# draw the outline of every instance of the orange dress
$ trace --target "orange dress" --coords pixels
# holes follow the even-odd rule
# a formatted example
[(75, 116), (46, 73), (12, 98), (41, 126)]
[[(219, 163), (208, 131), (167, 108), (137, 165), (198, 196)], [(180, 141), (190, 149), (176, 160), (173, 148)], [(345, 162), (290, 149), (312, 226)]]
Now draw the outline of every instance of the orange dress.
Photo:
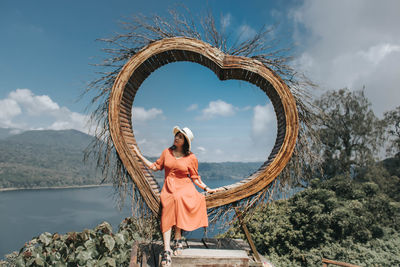
[(192, 231), (200, 227), (208, 227), (208, 219), (206, 205), (205, 196), (197, 191), (191, 179), (201, 179), (198, 173), (198, 161), (196, 157), (193, 153), (187, 156), (176, 158), (173, 154), (171, 149), (167, 148), (162, 153), (160, 157), (152, 164), (159, 170), (165, 169), (165, 180), (160, 196), (162, 208), (161, 217), (161, 229), (162, 233), (168, 231), (171, 227), (175, 225), (180, 228), (187, 231)]

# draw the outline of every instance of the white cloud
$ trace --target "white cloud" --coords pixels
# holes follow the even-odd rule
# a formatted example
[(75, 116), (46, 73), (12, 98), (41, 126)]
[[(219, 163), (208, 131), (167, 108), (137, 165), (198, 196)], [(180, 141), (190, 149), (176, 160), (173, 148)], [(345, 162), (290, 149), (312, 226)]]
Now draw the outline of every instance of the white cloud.
[(276, 9), (272, 9), (270, 12), (270, 15), (275, 18), (279, 18), (279, 20), (282, 16), (282, 12)]
[(162, 116), (163, 112), (161, 109), (153, 108), (146, 110), (145, 108), (141, 107), (133, 107), (132, 110), (132, 120), (135, 122), (143, 122), (154, 119), (158, 117)]
[(75, 129), (89, 134), (88, 116), (86, 115), (71, 111), (66, 107), (61, 107), (48, 96), (46, 95), (36, 95), (28, 89), (17, 89), (8, 94), (7, 98), (4, 99), (0, 99), (0, 104), (2, 108), (0, 112), (0, 127), (13, 128), (17, 128), (19, 132), (20, 130), (47, 129), (60, 130), (65, 129)]
[(257, 31), (250, 26), (246, 24), (242, 24), (238, 29), (237, 33), (240, 41), (244, 41), (254, 37), (256, 35)]
[(147, 139), (144, 138), (144, 139), (137, 140), (137, 144), (140, 145), (148, 143)]
[(0, 100), (0, 107), (1, 105), (0, 114), (0, 119), (5, 120), (10, 119), (18, 115), (22, 112), (20, 107), (16, 101), (12, 99), (6, 98), (8, 99), (4, 99)]
[(269, 129), (272, 121), (273, 123), (274, 121), (275, 114), (271, 104), (267, 104), (263, 106), (259, 105), (255, 106), (253, 110), (254, 111), (252, 121), (252, 132), (254, 136), (258, 136), (266, 134), (266, 133)]
[(197, 109), (198, 108), (198, 104), (194, 104), (190, 105), (187, 109), (187, 111), (192, 111)]
[(276, 138), (277, 130), (276, 115), (273, 107), (271, 103), (263, 105), (258, 105), (253, 108), (252, 129), (251, 136), (253, 155), (250, 155), (249, 157), (253, 156), (254, 160), (255, 158), (266, 160), (274, 145)]
[(375, 46), (369, 47), (368, 51), (361, 51), (357, 53), (362, 57), (366, 58), (370, 63), (375, 65), (380, 63), (384, 58), (393, 52), (399, 52), (400, 50), (400, 45), (394, 45), (387, 43), (388, 44), (383, 43), (385, 44), (379, 44)]
[(221, 22), (221, 28), (224, 30), (225, 29), (231, 25), (232, 15), (229, 13), (225, 14), (227, 15), (221, 15), (220, 24)]
[(249, 105), (242, 108), (238, 108), (240, 109), (238, 110), (245, 111), (249, 110), (253, 107)]
[(215, 152), (215, 154), (220, 155), (222, 155), (224, 152), (220, 149), (216, 149)]
[(373, 110), (380, 116), (384, 111), (392, 109), (399, 104), (400, 94), (398, 87), (400, 83), (400, 26), (400, 17), (397, 13), (400, 9), (400, 1), (368, 1), (358, 0), (348, 1), (344, 0), (334, 1), (305, 0), (303, 4), (290, 12), (290, 17), (293, 19), (296, 31), (294, 36), (297, 42), (304, 47), (303, 53), (295, 62), (298, 67), (304, 70), (308, 76), (325, 89), (338, 89), (346, 87), (353, 90), (360, 90), (365, 84), (366, 90), (366, 95), (372, 103)]
[(202, 110), (202, 115), (197, 119), (201, 119), (205, 120), (213, 118), (219, 116), (231, 116), (235, 114), (235, 108), (232, 104), (225, 102), (221, 100), (218, 100), (209, 102), (208, 107)]
[(17, 89), (14, 91), (10, 92), (8, 98), (14, 100), (22, 105), (27, 111), (31, 115), (40, 115), (44, 113), (59, 110), (60, 108), (57, 103), (51, 100), (49, 96), (45, 95), (37, 96), (32, 93), (29, 89)]
[(196, 149), (201, 152), (204, 153), (206, 152), (206, 149), (204, 147), (200, 146), (199, 145)]
[(48, 127), (48, 129), (56, 130), (69, 129), (76, 129), (86, 133), (90, 133), (92, 134), (86, 125), (88, 121), (88, 116), (75, 112), (70, 111), (66, 108), (64, 107), (60, 109), (63, 110), (63, 115), (59, 116), (58, 120), (57, 120)]
[(148, 156), (155, 157), (159, 157), (164, 149), (172, 145), (173, 141), (173, 137), (169, 138), (170, 139), (162, 138), (158, 137), (158, 134), (150, 131), (146, 131), (146, 138), (137, 138), (137, 143), (139, 148), (143, 155)]

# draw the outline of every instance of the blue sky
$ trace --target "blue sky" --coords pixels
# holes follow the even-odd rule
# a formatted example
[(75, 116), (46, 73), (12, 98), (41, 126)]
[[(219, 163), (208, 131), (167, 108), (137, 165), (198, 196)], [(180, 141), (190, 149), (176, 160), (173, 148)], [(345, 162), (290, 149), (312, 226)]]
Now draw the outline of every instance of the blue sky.
[[(88, 82), (97, 77), (98, 68), (90, 65), (100, 62), (105, 55), (101, 50), (105, 45), (95, 39), (109, 37), (120, 30), (119, 21), (127, 20), (131, 15), (140, 13), (146, 15), (167, 15), (167, 9), (182, 2), (175, 1), (0, 1), (0, 37), (0, 127), (14, 128), (22, 130), (37, 129), (67, 129), (72, 128), (87, 132), (89, 127), (85, 123), (88, 113), (84, 111), (93, 95), (88, 95), (76, 102)], [(250, 35), (263, 26), (279, 23), (274, 33), (281, 41), (281, 45), (296, 44), (294, 65), (319, 84), (321, 89), (316, 95), (328, 89), (347, 87), (356, 91), (366, 85), (366, 93), (378, 115), (397, 106), (400, 101), (398, 85), (400, 81), (400, 39), (398, 11), (400, 7), (398, 1), (384, 1), (377, 4), (373, 1), (334, 1), (295, 0), (289, 1), (186, 1), (185, 4), (194, 15), (202, 15), (209, 7), (220, 24), (224, 22), (234, 37), (241, 32)], [(167, 65), (154, 72), (143, 84), (137, 94), (134, 104), (134, 130), (141, 149), (145, 155), (156, 156), (172, 142), (172, 126), (190, 127), (194, 133), (193, 150), (201, 161), (264, 161), (272, 148), (276, 130), (274, 113), (267, 97), (256, 87), (244, 82), (232, 81), (219, 81), (211, 71), (202, 66), (191, 63), (180, 62)]]

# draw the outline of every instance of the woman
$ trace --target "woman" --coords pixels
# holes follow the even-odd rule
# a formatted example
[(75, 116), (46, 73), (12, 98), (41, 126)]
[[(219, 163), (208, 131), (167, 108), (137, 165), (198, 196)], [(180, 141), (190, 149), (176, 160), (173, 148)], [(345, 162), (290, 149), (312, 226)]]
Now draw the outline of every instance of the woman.
[(205, 196), (197, 191), (192, 182), (207, 192), (212, 193), (219, 191), (218, 189), (211, 189), (203, 183), (198, 173), (198, 161), (195, 155), (191, 151), (191, 142), (194, 136), (190, 129), (186, 127), (181, 130), (177, 125), (173, 129), (173, 133), (175, 137), (173, 145), (163, 151), (159, 159), (152, 163), (145, 158), (134, 145), (134, 149), (138, 156), (150, 170), (156, 171), (165, 169), (165, 180), (160, 197), (162, 206), (161, 221), (161, 230), (163, 234), (164, 244), (164, 250), (162, 256), (162, 266), (169, 266), (171, 263), (171, 249), (170, 245), (171, 231), (172, 227), (175, 227), (175, 234), (174, 255), (179, 255), (183, 249), (183, 245), (181, 237), (181, 229), (188, 231), (192, 231), (200, 227), (207, 227), (208, 223)]

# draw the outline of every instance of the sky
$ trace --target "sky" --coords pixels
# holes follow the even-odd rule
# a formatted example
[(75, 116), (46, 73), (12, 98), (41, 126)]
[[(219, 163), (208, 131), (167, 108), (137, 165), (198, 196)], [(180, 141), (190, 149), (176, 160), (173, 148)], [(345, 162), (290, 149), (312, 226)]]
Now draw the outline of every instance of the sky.
[[(99, 77), (97, 64), (106, 56), (102, 49), (106, 46), (96, 39), (110, 37), (122, 31), (120, 23), (137, 14), (166, 16), (168, 8), (176, 7), (183, 1), (134, 1), (122, 0), (52, 1), (48, 0), (24, 1), (14, 1), (0, 0), (0, 127), (11, 128), (16, 133), (26, 130), (45, 129), (74, 129), (93, 134), (93, 127), (87, 124), (88, 116), (94, 107), (87, 108), (94, 93), (79, 97), (89, 82)], [(336, 90), (347, 87), (351, 90), (364, 90), (376, 115), (382, 117), (383, 112), (394, 109), (400, 103), (400, 28), (400, 1), (321, 1), (315, 0), (265, 1), (184, 1), (185, 6), (197, 17), (209, 10), (215, 15), (218, 26), (224, 25), (234, 38), (252, 35), (263, 26), (276, 25), (273, 34), (279, 40), (282, 47), (293, 44), (294, 61), (290, 63), (318, 84), (319, 89), (313, 93), (317, 96), (328, 90)], [(172, 128), (176, 125), (190, 128), (194, 135), (192, 150), (201, 162), (248, 161), (265, 161), (272, 149), (276, 134), (276, 117), (269, 100), (260, 89), (248, 83), (231, 80), (222, 82), (208, 69), (195, 63), (177, 62), (159, 68), (147, 78), (138, 91), (133, 104), (133, 128), (138, 144), (144, 155), (159, 156), (164, 148), (173, 144)]]

